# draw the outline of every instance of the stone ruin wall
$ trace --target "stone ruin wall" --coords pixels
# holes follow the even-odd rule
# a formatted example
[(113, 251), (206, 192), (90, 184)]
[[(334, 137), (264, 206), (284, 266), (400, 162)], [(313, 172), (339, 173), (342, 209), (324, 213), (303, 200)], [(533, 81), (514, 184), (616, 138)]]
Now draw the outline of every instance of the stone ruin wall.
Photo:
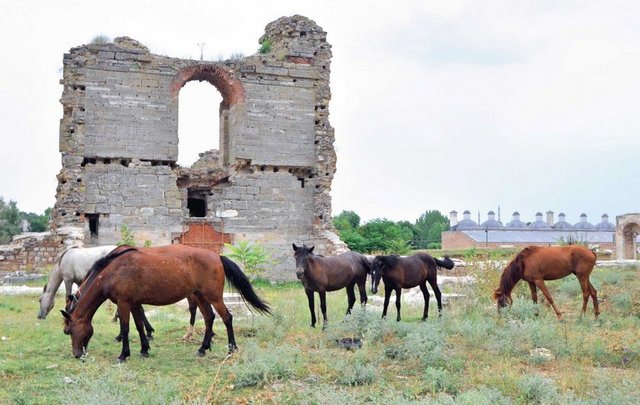
[[(62, 155), (62, 169), (58, 175), (57, 201), (53, 210), (53, 227), (82, 226), (90, 244), (110, 244), (120, 240), (120, 226), (126, 223), (141, 240), (149, 239), (155, 246), (169, 244), (188, 229), (189, 213), (187, 201), (192, 192), (206, 198), (207, 220), (237, 241), (244, 239), (260, 243), (272, 253), (276, 263), (268, 273), (271, 279), (291, 279), (293, 275), (292, 242), (315, 244), (319, 253), (332, 254), (345, 247), (335, 236), (330, 220), (331, 206), (330, 189), (336, 166), (333, 129), (329, 121), (331, 47), (326, 41), (326, 33), (311, 20), (300, 16), (279, 19), (267, 25), (262, 40), (268, 38), (272, 43), (271, 52), (223, 62), (214, 62), (179, 59), (152, 54), (144, 45), (123, 36), (112, 43), (87, 45), (71, 49), (64, 57), (63, 96), (63, 116), (60, 126), (60, 151)], [(221, 92), (223, 100), (220, 106), (220, 146), (190, 168), (176, 166), (178, 155), (178, 97), (181, 87), (190, 80), (208, 81)], [(90, 220), (98, 225), (98, 235), (90, 236)]]

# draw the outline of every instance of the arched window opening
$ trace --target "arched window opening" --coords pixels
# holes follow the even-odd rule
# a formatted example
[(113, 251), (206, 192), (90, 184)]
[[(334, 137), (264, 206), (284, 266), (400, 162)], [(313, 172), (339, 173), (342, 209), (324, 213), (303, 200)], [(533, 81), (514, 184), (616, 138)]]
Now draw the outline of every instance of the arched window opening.
[(222, 96), (214, 86), (207, 82), (190, 81), (179, 91), (178, 142), (178, 164), (184, 167), (189, 167), (199, 159), (199, 155), (212, 149), (220, 150), (220, 117)]

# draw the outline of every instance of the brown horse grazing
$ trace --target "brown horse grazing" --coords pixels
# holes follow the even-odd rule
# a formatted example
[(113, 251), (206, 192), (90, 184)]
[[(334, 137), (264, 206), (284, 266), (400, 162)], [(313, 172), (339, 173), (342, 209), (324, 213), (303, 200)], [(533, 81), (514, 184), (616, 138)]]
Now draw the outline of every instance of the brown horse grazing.
[(152, 254), (130, 247), (123, 247), (116, 249), (108, 255), (94, 264), (83, 284), (83, 293), (69, 312), (61, 311), (65, 319), (64, 333), (71, 335), (73, 353), (76, 358), (83, 355), (93, 333), (91, 322), (93, 316), (101, 304), (108, 299), (117, 303), (123, 335), (123, 348), (118, 360), (125, 361), (130, 355), (128, 335), (129, 329), (129, 316), (132, 312), (141, 340), (141, 355), (148, 356), (149, 344), (142, 330), (142, 315), (140, 310), (142, 304), (161, 305), (169, 305), (189, 296), (193, 295), (204, 318), (206, 327), (204, 339), (197, 355), (204, 355), (211, 345), (213, 316), (212, 305), (221, 317), (227, 329), (229, 353), (237, 350), (232, 324), (232, 318), (223, 301), (223, 290), (225, 276), (240, 293), (244, 300), (260, 312), (270, 313), (269, 306), (256, 294), (247, 278), (238, 266), (227, 258), (210, 251), (176, 244), (174, 253)]
[(296, 264), (296, 275), (303, 283), (308, 300), (309, 307), (311, 314), (311, 327), (315, 327), (316, 321), (314, 306), (314, 292), (318, 292), (320, 299), (320, 305), (323, 317), (323, 330), (327, 325), (326, 304), (326, 292), (335, 291), (346, 287), (348, 299), (348, 305), (347, 314), (349, 314), (356, 300), (354, 289), (357, 284), (359, 292), (361, 305), (365, 305), (367, 301), (366, 288), (366, 277), (370, 270), (370, 264), (367, 258), (357, 252), (347, 252), (331, 257), (325, 257), (313, 254), (314, 247), (297, 247), (294, 242), (293, 247)]
[(580, 284), (583, 295), (583, 305), (582, 312), (585, 314), (589, 296), (593, 299), (595, 317), (600, 314), (597, 297), (597, 292), (589, 280), (590, 275), (596, 262), (596, 254), (587, 248), (577, 245), (570, 245), (561, 247), (548, 247), (530, 246), (522, 250), (505, 268), (501, 277), (500, 285), (494, 292), (493, 297), (497, 301), (498, 309), (512, 304), (511, 292), (515, 286), (521, 279), (529, 283), (533, 302), (537, 304), (537, 288), (539, 288), (553, 308), (559, 320), (563, 317), (556, 306), (543, 280), (555, 280), (563, 278), (571, 274), (575, 274)]
[(401, 306), (401, 289), (420, 286), (425, 302), (422, 320), (424, 321), (428, 316), (429, 294), (426, 283), (430, 284), (435, 294), (440, 316), (442, 310), (441, 293), (437, 284), (437, 267), (451, 269), (455, 266), (453, 262), (448, 256), (442, 260), (436, 259), (425, 253), (417, 253), (408, 257), (400, 257), (395, 255), (387, 256), (376, 256), (371, 264), (372, 284), (372, 293), (376, 295), (381, 277), (385, 285), (385, 297), (382, 318), (386, 317), (388, 307), (392, 291), (396, 291), (397, 322), (401, 320), (400, 312)]

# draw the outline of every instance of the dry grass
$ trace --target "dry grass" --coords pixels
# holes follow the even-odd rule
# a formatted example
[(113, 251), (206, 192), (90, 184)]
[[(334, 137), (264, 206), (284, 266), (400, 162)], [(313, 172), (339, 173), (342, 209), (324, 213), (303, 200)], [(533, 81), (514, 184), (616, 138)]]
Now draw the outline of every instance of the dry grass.
[[(258, 289), (274, 306), (275, 317), (234, 318), (239, 353), (226, 357), (226, 333), (221, 322), (216, 321), (213, 350), (201, 359), (194, 355), (200, 343), (181, 340), (189, 316), (177, 307), (160, 307), (150, 319), (156, 329), (156, 339), (151, 342), (151, 358), (143, 359), (134, 354), (126, 364), (118, 365), (115, 361), (121, 346), (112, 341), (118, 330), (105, 306), (99, 310), (94, 321), (95, 332), (85, 362), (72, 358), (69, 337), (64, 335), (57, 308), (46, 321), (37, 321), (37, 297), (0, 297), (0, 335), (6, 338), (0, 342), (0, 403), (56, 403), (70, 400), (81, 403), (208, 403), (212, 402), (259, 403), (409, 403), (428, 400), (443, 403), (628, 403), (640, 402), (637, 386), (640, 382), (640, 276), (636, 270), (617, 268), (594, 270), (594, 280), (602, 302), (600, 319), (595, 321), (591, 312), (585, 318), (580, 317), (581, 298), (570, 285), (577, 282), (573, 277), (549, 283), (550, 290), (565, 315), (565, 322), (558, 323), (550, 307), (543, 302), (536, 317), (527, 287), (515, 290), (513, 307), (499, 316), (490, 297), (502, 269), (471, 265), (465, 271), (477, 277), (477, 284), (454, 289), (467, 295), (445, 307), (443, 317), (420, 322), (422, 308), (403, 305), (403, 321), (397, 324), (392, 318), (380, 321), (378, 308), (357, 309), (345, 318), (346, 295), (343, 291), (329, 294), (329, 329), (311, 329), (306, 297), (298, 284), (271, 286), (260, 282)], [(334, 342), (338, 337), (361, 337), (363, 348), (351, 352), (337, 347)], [(549, 360), (531, 357), (530, 350), (541, 347), (549, 349), (555, 357)], [(139, 346), (136, 336), (131, 347), (135, 354)]]

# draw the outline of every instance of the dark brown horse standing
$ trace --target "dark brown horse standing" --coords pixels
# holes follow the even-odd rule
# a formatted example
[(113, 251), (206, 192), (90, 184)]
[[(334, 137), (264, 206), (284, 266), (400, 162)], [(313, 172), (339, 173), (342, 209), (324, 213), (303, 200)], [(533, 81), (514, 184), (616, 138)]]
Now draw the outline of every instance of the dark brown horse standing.
[(366, 277), (370, 270), (370, 264), (367, 258), (357, 252), (347, 252), (331, 257), (325, 257), (313, 254), (314, 247), (308, 247), (304, 245), (299, 247), (292, 243), (296, 265), (296, 275), (303, 283), (308, 300), (309, 307), (311, 314), (311, 327), (315, 327), (316, 321), (314, 306), (314, 292), (318, 292), (320, 299), (320, 305), (323, 318), (323, 330), (327, 325), (326, 304), (326, 292), (335, 291), (343, 288), (347, 289), (348, 303), (347, 315), (349, 314), (356, 300), (354, 288), (358, 286), (361, 304), (365, 305), (367, 301), (366, 288)]
[(436, 259), (426, 253), (417, 253), (408, 257), (400, 257), (395, 255), (387, 256), (376, 256), (371, 264), (372, 284), (372, 293), (376, 295), (381, 277), (385, 285), (385, 297), (382, 318), (386, 317), (391, 294), (395, 289), (396, 295), (397, 321), (401, 320), (400, 312), (401, 306), (401, 288), (410, 288), (420, 286), (425, 302), (422, 320), (428, 318), (429, 294), (426, 283), (430, 284), (435, 294), (440, 315), (442, 310), (441, 293), (437, 284), (437, 267), (451, 269), (455, 266), (453, 262), (448, 256), (442, 260)]
[(587, 305), (590, 295), (593, 300), (595, 316), (600, 314), (597, 297), (597, 292), (590, 282), (589, 278), (596, 262), (596, 254), (588, 248), (578, 245), (570, 245), (559, 247), (549, 247), (529, 246), (522, 250), (505, 268), (501, 277), (500, 285), (494, 292), (493, 296), (499, 308), (512, 304), (511, 292), (517, 283), (521, 280), (528, 282), (533, 302), (537, 304), (537, 288), (539, 288), (553, 308), (559, 320), (562, 318), (562, 314), (556, 306), (543, 280), (555, 280), (563, 278), (571, 274), (575, 274), (581, 286), (583, 297), (583, 303), (582, 314), (586, 312)]
[(189, 296), (193, 295), (204, 318), (206, 327), (204, 338), (197, 354), (204, 355), (211, 345), (213, 316), (212, 305), (221, 317), (227, 329), (229, 352), (237, 350), (232, 323), (232, 318), (223, 301), (223, 291), (225, 276), (240, 293), (244, 300), (260, 312), (270, 313), (269, 307), (254, 291), (247, 278), (238, 266), (227, 258), (210, 251), (177, 244), (173, 253), (155, 255), (130, 247), (118, 248), (94, 264), (83, 284), (83, 293), (69, 312), (62, 311), (65, 321), (64, 333), (71, 335), (73, 353), (75, 357), (81, 357), (85, 351), (93, 332), (91, 320), (100, 305), (108, 299), (117, 303), (123, 335), (123, 349), (118, 359), (123, 362), (130, 354), (128, 335), (129, 329), (129, 316), (132, 312), (141, 340), (141, 355), (148, 356), (149, 344), (143, 332), (141, 308), (142, 304), (161, 305), (169, 305)]

